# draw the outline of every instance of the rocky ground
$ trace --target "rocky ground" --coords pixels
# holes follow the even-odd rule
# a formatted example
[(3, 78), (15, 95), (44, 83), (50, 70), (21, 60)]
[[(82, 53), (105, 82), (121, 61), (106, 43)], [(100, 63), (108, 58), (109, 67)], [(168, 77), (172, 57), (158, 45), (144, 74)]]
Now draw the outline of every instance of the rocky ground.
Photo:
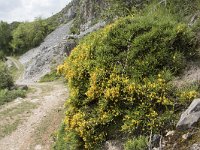
[[(26, 98), (23, 99), (19, 98), (12, 102), (0, 107), (0, 120), (1, 118), (0, 127), (0, 150), (26, 150), (30, 149), (43, 150), (49, 150), (52, 145), (52, 134), (58, 129), (63, 117), (64, 111), (63, 105), (68, 96), (67, 87), (61, 82), (43, 83), (26, 82), (31, 90), (30, 91)], [(14, 64), (20, 64), (16, 59)], [(20, 83), (24, 83), (22, 79), (17, 82)], [(11, 61), (14, 60), (12, 57)]]

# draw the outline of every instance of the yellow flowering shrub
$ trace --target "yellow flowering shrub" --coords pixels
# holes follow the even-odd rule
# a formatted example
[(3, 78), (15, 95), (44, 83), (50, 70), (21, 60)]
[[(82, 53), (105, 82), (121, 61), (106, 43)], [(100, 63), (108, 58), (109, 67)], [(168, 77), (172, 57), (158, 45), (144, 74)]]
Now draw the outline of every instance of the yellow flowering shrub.
[(65, 131), (79, 136), (85, 149), (96, 149), (101, 143), (119, 133), (124, 134), (129, 133), (133, 135), (149, 134), (152, 129), (155, 132), (163, 128), (167, 122), (166, 117), (162, 117), (168, 113), (173, 114), (174, 101), (183, 97), (186, 99), (194, 98), (196, 93), (191, 91), (181, 95), (173, 91), (172, 87), (163, 75), (166, 70), (170, 71), (175, 74), (183, 67), (185, 61), (189, 56), (189, 52), (193, 51), (193, 46), (191, 43), (191, 34), (184, 24), (179, 24), (170, 18), (163, 16), (159, 16), (153, 17), (145, 16), (137, 18), (128, 17), (120, 20), (84, 38), (77, 47), (73, 49), (71, 54), (64, 63), (57, 68), (58, 73), (63, 74), (68, 82), (70, 89), (70, 96), (65, 105), (67, 109), (64, 122), (65, 126)]

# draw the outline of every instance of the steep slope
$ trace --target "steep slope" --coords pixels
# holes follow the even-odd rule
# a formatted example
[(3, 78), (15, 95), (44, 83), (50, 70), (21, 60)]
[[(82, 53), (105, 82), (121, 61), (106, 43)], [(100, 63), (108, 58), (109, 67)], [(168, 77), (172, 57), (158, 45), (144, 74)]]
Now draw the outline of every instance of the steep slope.
[[(32, 49), (27, 52), (21, 56), (19, 60), (25, 66), (25, 70), (24, 74), (22, 78), (24, 82), (34, 82), (39, 80), (43, 76), (51, 71), (51, 68), (56, 68), (57, 65), (60, 64), (75, 45), (77, 40), (81, 38), (87, 34), (102, 27), (106, 24), (104, 21), (98, 20), (95, 24), (91, 24), (92, 19), (97, 19), (100, 15), (100, 11), (98, 12), (94, 9), (96, 5), (102, 8), (104, 3), (99, 1), (95, 5), (93, 1), (87, 0), (81, 1), (73, 0), (70, 4), (65, 7), (62, 11), (55, 15), (47, 19), (54, 22), (56, 21), (61, 25), (54, 31), (46, 37), (43, 43), (38, 47)], [(79, 22), (80, 31), (81, 31), (79, 35), (70, 35), (71, 29), (74, 25), (77, 20), (82, 22)]]
[(25, 66), (25, 70), (23, 78), (24, 81), (38, 81), (40, 78), (42, 76), (49, 72), (50, 72), (51, 68), (54, 63), (56, 64), (60, 63), (63, 59), (65, 55), (65, 46), (67, 41), (65, 39), (66, 35), (69, 34), (69, 30), (71, 26), (72, 22), (69, 22), (68, 24), (62, 25), (56, 29), (56, 30), (46, 37), (44, 41), (40, 46), (29, 51), (20, 57), (20, 62)]
[[(175, 16), (166, 11), (166, 8), (156, 11), (154, 6), (151, 11), (155, 10), (156, 14), (150, 13), (139, 14), (134, 16), (124, 17), (127, 19), (120, 19), (114, 24), (110, 24), (105, 28), (88, 36), (80, 42), (63, 65), (59, 66), (59, 72), (64, 74), (68, 82), (71, 91), (70, 96), (66, 104), (67, 110), (64, 124), (57, 139), (57, 149), (65, 149), (62, 147), (72, 147), (72, 149), (98, 149), (106, 140), (125, 139), (128, 137), (135, 138), (127, 145), (134, 147), (134, 140), (137, 135), (150, 136), (149, 142), (151, 142), (151, 135), (158, 134), (165, 135), (166, 130), (174, 129), (176, 120), (181, 107), (186, 107), (188, 102), (198, 95), (194, 88), (185, 90), (184, 88), (179, 90), (171, 86), (169, 81), (175, 76), (179, 76), (180, 71), (186, 67), (186, 63), (192, 58), (196, 52), (196, 46), (192, 31), (187, 24), (177, 21)], [(76, 138), (70, 139), (71, 134)], [(144, 141), (144, 145), (148, 143)], [(136, 148), (128, 148), (131, 150)]]

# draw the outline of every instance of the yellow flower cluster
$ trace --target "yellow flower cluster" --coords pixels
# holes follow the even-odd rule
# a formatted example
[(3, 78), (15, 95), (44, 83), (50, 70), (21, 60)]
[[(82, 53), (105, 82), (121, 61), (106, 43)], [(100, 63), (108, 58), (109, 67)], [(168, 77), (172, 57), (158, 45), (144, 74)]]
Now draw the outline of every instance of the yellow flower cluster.
[(177, 94), (177, 97), (179, 97), (179, 100), (182, 102), (186, 102), (192, 100), (197, 97), (198, 94), (197, 91), (193, 90), (189, 91), (184, 91)]

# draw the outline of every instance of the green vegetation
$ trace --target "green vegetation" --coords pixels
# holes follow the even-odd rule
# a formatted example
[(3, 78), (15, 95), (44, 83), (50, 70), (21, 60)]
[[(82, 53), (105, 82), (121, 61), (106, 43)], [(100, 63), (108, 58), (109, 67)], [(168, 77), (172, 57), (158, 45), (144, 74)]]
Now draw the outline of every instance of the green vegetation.
[(52, 31), (52, 27), (45, 21), (40, 18), (39, 18), (34, 21), (35, 22), (30, 22), (20, 23), (18, 27), (14, 30), (12, 34), (13, 38), (12, 42), (11, 43), (13, 50), (13, 52), (18, 54), (23, 53), (28, 50), (39, 45), (43, 40), (47, 34), (48, 34)]
[[(147, 0), (140, 1), (130, 0), (105, 0), (99, 1), (93, 0), (95, 1), (79, 1), (79, 4), (77, 1), (77, 7), (83, 6), (83, 4), (87, 5), (89, 6), (85, 6), (90, 12), (93, 16), (90, 21), (91, 21), (91, 25), (95, 25), (93, 24), (98, 23), (99, 20), (105, 20), (108, 22), (112, 22), (114, 18), (122, 17), (126, 16), (131, 13), (136, 11), (140, 11), (140, 9), (144, 8), (145, 4), (147, 4), (150, 2)], [(85, 17), (85, 13), (79, 12), (82, 11), (78, 9), (77, 12), (77, 13), (73, 22), (73, 26), (71, 28), (71, 33), (74, 34), (79, 34), (80, 32), (80, 26), (86, 23), (87, 23), (88, 20), (84, 19)]]
[(40, 80), (40, 82), (51, 82), (59, 79), (60, 77), (61, 76), (57, 74), (56, 70), (54, 70), (49, 73), (43, 76)]
[(24, 22), (18, 23), (20, 22), (14, 22), (10, 24), (7, 23), (2, 21), (0, 23), (0, 60), (4, 59), (5, 55), (18, 55), (23, 53), (30, 49), (35, 47), (39, 45), (49, 33), (53, 31), (59, 24), (54, 21), (50, 19), (46, 19), (46, 20), (39, 18), (38, 18), (34, 20), (36, 21), (30, 22)]
[(169, 1), (167, 0), (166, 3), (167, 3), (167, 7), (170, 11), (172, 13), (178, 16), (178, 19), (183, 19), (183, 21), (185, 16), (190, 16), (197, 12), (200, 8), (200, 1), (198, 0), (192, 0), (194, 1), (186, 0), (169, 0)]
[(17, 129), (17, 128), (19, 124), (20, 120), (16, 120), (15, 122), (11, 124), (7, 124), (4, 126), (0, 126), (0, 138), (6, 137), (5, 136), (10, 134)]
[[(174, 128), (174, 123), (171, 119), (175, 117), (175, 105), (182, 106), (188, 104), (198, 93), (194, 90), (189, 90), (185, 91), (177, 90), (170, 84), (172, 77), (177, 75), (186, 67), (186, 62), (196, 55), (196, 44), (194, 38), (195, 34), (188, 28), (186, 24), (177, 22), (175, 18), (166, 10), (159, 9), (154, 12), (137, 15), (133, 17), (129, 16), (118, 20), (114, 23), (84, 38), (72, 52), (63, 65), (58, 67), (58, 72), (63, 74), (68, 82), (70, 89), (70, 97), (66, 103), (66, 116), (64, 122), (64, 126), (58, 136), (58, 142), (54, 149), (60, 149), (60, 147), (67, 149), (98, 149), (106, 139), (114, 139), (118, 136), (132, 138), (142, 135), (147, 136), (151, 133), (162, 133), (164, 128)], [(138, 149), (145, 145), (139, 140), (135, 140), (131, 145), (129, 141), (127, 148), (138, 145)]]
[[(90, 1), (91, 6), (86, 6), (93, 13), (94, 17), (91, 21), (95, 24), (100, 18), (112, 23), (100, 30), (84, 38), (72, 52), (63, 65), (58, 67), (58, 72), (62, 74), (69, 83), (70, 91), (70, 97), (66, 103), (66, 115), (64, 121), (60, 130), (55, 137), (57, 141), (53, 149), (59, 150), (66, 149), (72, 150), (83, 149), (101, 149), (103, 143), (107, 140), (122, 138), (127, 141), (124, 145), (124, 150), (134, 149), (138, 150), (147, 148), (147, 137), (152, 133), (156, 133), (163, 134), (164, 129), (173, 129), (175, 125), (175, 119), (181, 108), (186, 107), (198, 94), (199, 85), (192, 85), (178, 89), (171, 84), (172, 79), (180, 74), (186, 68), (186, 63), (197, 56), (197, 45), (195, 38), (200, 26), (200, 21), (195, 22), (194, 28), (189, 28), (187, 24), (200, 7), (199, 0), (190, 1), (188, 0), (177, 0), (155, 1), (149, 5), (150, 1), (120, 0), (105, 0), (104, 2)], [(50, 18), (45, 20), (39, 18), (32, 22), (8, 24), (4, 22), (0, 22), (0, 59), (4, 61), (5, 55), (16, 54), (21, 54), (32, 48), (38, 46), (46, 36), (61, 23), (57, 21), (62, 17), (62, 12)], [(0, 68), (0, 105), (10, 101), (19, 96), (23, 97), (26, 91), (16, 90), (10, 90), (13, 85), (13, 79), (3, 64)], [(84, 20), (84, 14), (78, 10), (70, 33), (77, 34), (80, 32), (80, 25), (85, 23), (89, 20)], [(54, 71), (42, 77), (41, 82), (53, 81), (59, 77)], [(81, 5), (83, 1), (79, 1), (78, 5)], [(8, 126), (8, 130), (14, 128)]]
[(12, 101), (17, 98), (19, 97), (24, 98), (26, 94), (26, 91), (24, 90), (13, 90), (1, 89), (0, 92), (0, 105), (2, 105), (8, 102)]
[(65, 150), (63, 149), (75, 150), (84, 149), (83, 147), (83, 143), (81, 141), (80, 137), (74, 132), (66, 132), (66, 127), (63, 123), (59, 130), (59, 134), (58, 132), (56, 136), (55, 135), (56, 143), (53, 148), (56, 150)]
[(15, 99), (18, 97), (25, 97), (26, 91), (18, 89), (14, 90), (10, 90), (12, 89), (10, 88), (14, 86), (14, 82), (12, 76), (11, 77), (10, 73), (6, 67), (3, 62), (0, 62), (0, 105), (2, 105)]
[(148, 148), (148, 138), (143, 136), (140, 136), (140, 137), (133, 139), (127, 141), (124, 145), (124, 150), (147, 150)]
[(11, 29), (8, 23), (1, 21), (0, 24), (0, 60), (1, 60), (3, 59), (5, 54), (9, 54), (11, 50), (10, 44), (9, 44), (12, 38), (11, 35)]

